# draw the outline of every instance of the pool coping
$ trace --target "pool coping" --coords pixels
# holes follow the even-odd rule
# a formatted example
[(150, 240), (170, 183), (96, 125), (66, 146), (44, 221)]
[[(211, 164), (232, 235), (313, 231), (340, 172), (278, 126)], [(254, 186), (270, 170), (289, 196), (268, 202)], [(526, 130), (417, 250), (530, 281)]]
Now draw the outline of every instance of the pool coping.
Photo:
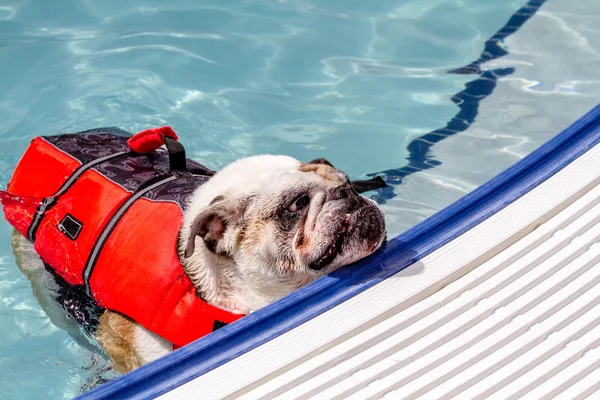
[(587, 113), (570, 126), (530, 154), (500, 174), (449, 206), (393, 239), (378, 253), (354, 265), (343, 268), (304, 287), (246, 317), (157, 360), (120, 377), (78, 397), (80, 399), (153, 398), (169, 391), (271, 340), (373, 286), (391, 276), (477, 225), (533, 189), (591, 148), (600, 141), (600, 104)]

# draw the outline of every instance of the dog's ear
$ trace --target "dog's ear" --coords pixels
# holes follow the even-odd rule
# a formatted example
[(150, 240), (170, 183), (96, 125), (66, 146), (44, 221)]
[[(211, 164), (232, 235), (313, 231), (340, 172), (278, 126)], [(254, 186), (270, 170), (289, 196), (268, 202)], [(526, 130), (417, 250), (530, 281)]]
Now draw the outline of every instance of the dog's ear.
[(199, 214), (194, 220), (191, 225), (185, 253), (186, 258), (190, 257), (195, 251), (195, 240), (196, 236), (201, 237), (207, 249), (216, 254), (222, 256), (226, 256), (231, 255), (232, 250), (232, 245), (228, 243), (225, 236), (227, 229), (234, 226), (242, 221), (247, 202), (233, 199), (226, 199), (222, 196), (219, 196), (212, 201), (210, 205)]

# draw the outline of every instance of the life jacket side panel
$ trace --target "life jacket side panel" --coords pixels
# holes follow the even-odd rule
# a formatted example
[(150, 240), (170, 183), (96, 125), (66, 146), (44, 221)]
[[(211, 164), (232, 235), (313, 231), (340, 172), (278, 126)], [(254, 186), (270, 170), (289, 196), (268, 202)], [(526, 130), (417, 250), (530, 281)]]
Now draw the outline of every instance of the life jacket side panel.
[(142, 198), (136, 201), (123, 216), (104, 245), (90, 279), (91, 292), (100, 306), (124, 313), (144, 326), (149, 327), (164, 298), (179, 275), (184, 273), (177, 256), (176, 249), (179, 228), (181, 224), (182, 214), (178, 206), (172, 203), (156, 203)]
[(224, 325), (229, 324), (245, 316), (241, 314), (235, 314), (215, 307), (199, 299), (194, 286), (186, 275), (181, 275), (173, 286), (173, 291), (169, 294), (172, 300), (179, 300), (175, 303), (171, 303), (173, 308), (169, 312), (166, 306), (162, 308), (153, 324), (158, 332), (160, 327), (161, 336), (167, 338), (172, 338), (171, 342), (177, 347), (181, 347), (197, 339), (210, 333)]
[(81, 164), (78, 160), (61, 151), (40, 137), (35, 137), (18, 163), (6, 190), (14, 197), (9, 201), (3, 201), (3, 207), (6, 218), (22, 235), (27, 236), (27, 232), (35, 214), (37, 208), (43, 199), (54, 194), (69, 177)]
[(81, 163), (70, 155), (61, 151), (40, 137), (35, 137), (17, 165), (7, 189), (13, 194), (26, 197), (43, 198), (50, 196), (55, 193), (74, 171), (80, 167)]
[[(47, 211), (38, 229), (34, 246), (39, 255), (61, 275), (69, 284), (84, 284), (82, 273), (92, 248), (98, 237), (112, 215), (118, 208), (131, 194), (119, 186), (108, 180), (94, 170), (88, 170), (80, 176), (66, 192), (58, 198), (57, 203)], [(82, 227), (74, 240), (56, 227), (68, 216), (80, 222)]]

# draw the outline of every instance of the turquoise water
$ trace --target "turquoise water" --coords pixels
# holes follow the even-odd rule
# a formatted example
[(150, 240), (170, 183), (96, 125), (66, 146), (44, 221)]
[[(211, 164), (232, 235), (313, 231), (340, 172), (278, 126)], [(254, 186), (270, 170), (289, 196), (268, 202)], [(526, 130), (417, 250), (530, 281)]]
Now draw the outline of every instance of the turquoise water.
[[(446, 73), (480, 58), (484, 43), (526, 2), (522, 0), (320, 0), (177, 0), (173, 1), (57, 0), (0, 0), (0, 187), (4, 189), (19, 157), (35, 135), (77, 131), (100, 126), (116, 126), (133, 132), (159, 125), (170, 125), (177, 131), (191, 156), (216, 170), (239, 157), (263, 153), (283, 153), (305, 160), (324, 156), (355, 178), (406, 165), (407, 145), (419, 136), (442, 127), (458, 112), (451, 98), (476, 76)], [(598, 23), (588, 16), (600, 8), (589, 0), (569, 8), (558, 0), (550, 1), (523, 29), (506, 41), (511, 54), (493, 62), (494, 68), (513, 67), (516, 73), (499, 80), (495, 93), (482, 101), (476, 122), (465, 131), (433, 147), (433, 157), (442, 165), (408, 176), (384, 205), (390, 235), (395, 235), (446, 206), (530, 152), (593, 105), (600, 90), (592, 72), (598, 70)], [(49, 320), (33, 297), (29, 283), (16, 267), (10, 244), (10, 226), (0, 223), (0, 398), (70, 398), (113, 376), (109, 363), (92, 341), (83, 346)], [(574, 61), (584, 58), (586, 68)]]

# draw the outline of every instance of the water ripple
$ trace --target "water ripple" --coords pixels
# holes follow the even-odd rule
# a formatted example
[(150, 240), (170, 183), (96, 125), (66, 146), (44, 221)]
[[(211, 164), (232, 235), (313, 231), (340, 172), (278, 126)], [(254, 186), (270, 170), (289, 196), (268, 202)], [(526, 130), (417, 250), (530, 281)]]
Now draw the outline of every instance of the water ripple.
[[(488, 51), (486, 67), (493, 70), (516, 69), (510, 78), (504, 78), (482, 102), (477, 121), (456, 113), (456, 107), (480, 101), (484, 96), (470, 91), (451, 100), (472, 77), (445, 73), (449, 69), (481, 57), (481, 47), (525, 1), (521, 0), (464, 1), (460, 0), (381, 0), (369, 2), (357, 0), (244, 0), (225, 2), (221, 0), (150, 0), (125, 2), (121, 0), (30, 0), (0, 7), (0, 50), (3, 54), (0, 105), (0, 183), (4, 188), (21, 154), (35, 135), (115, 125), (132, 132), (167, 123), (175, 128), (190, 156), (217, 170), (239, 157), (265, 152), (286, 154), (305, 160), (326, 156), (354, 179), (404, 163), (410, 152), (435, 144), (436, 158), (388, 172), (389, 180), (404, 181), (384, 208), (390, 235), (394, 235), (434, 213), (522, 157), (575, 118), (599, 98), (600, 82), (597, 78), (600, 27), (595, 0), (571, 2), (549, 1), (544, 13), (530, 20), (520, 32), (493, 49), (510, 51), (504, 58), (490, 61)], [(12, 261), (9, 226), (0, 223), (0, 398), (33, 397), (69, 398), (114, 376), (104, 355), (90, 341), (58, 328), (41, 311), (28, 283)], [(490, 85), (496, 81), (486, 75), (474, 84)], [(463, 128), (460, 135), (449, 134)]]

